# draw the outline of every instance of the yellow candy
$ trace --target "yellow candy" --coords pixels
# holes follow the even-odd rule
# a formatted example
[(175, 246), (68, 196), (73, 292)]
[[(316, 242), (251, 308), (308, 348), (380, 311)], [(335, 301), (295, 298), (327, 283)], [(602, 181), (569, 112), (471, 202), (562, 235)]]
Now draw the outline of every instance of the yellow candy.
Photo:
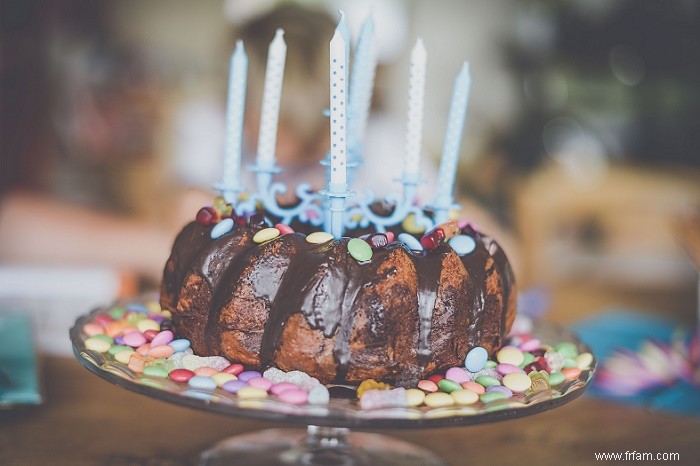
[(522, 352), (517, 348), (512, 346), (507, 346), (499, 350), (496, 356), (499, 363), (506, 363), (511, 364), (517, 366), (521, 364), (524, 360), (524, 356)]
[(211, 376), (211, 377), (216, 383), (218, 387), (222, 387), (223, 384), (227, 382), (232, 380), (236, 380), (237, 378), (235, 375), (227, 373), (221, 372), (222, 373), (217, 373)]
[(111, 346), (111, 343), (101, 338), (92, 337), (85, 340), (85, 346), (87, 349), (103, 353), (107, 352)]
[(388, 390), (392, 387), (390, 385), (385, 383), (379, 382), (373, 379), (367, 379), (360, 384), (357, 389), (357, 397), (361, 398), (364, 393), (369, 390)]
[(135, 351), (131, 349), (125, 349), (114, 354), (114, 359), (123, 364), (128, 364), (131, 355)]
[(138, 321), (136, 325), (139, 331), (143, 333), (147, 331), (148, 330), (154, 330), (159, 331), (160, 329), (160, 324), (157, 322), (151, 319), (144, 319), (139, 321)]
[(451, 406), (455, 404), (455, 399), (449, 394), (442, 392), (436, 392), (434, 393), (430, 393), (425, 396), (424, 403), (428, 406), (434, 408)]
[(424, 402), (425, 394), (422, 390), (414, 388), (409, 388), (411, 389), (406, 390), (406, 394), (409, 407), (415, 407), (420, 406)]
[(581, 370), (585, 370), (589, 369), (593, 361), (593, 357), (591, 353), (586, 352), (579, 354), (576, 359), (577, 368)]
[(263, 243), (271, 240), (276, 238), (280, 235), (280, 231), (276, 228), (266, 228), (259, 231), (254, 235), (253, 240), (256, 243)]
[(161, 309), (160, 304), (156, 301), (149, 301), (146, 303), (146, 307), (150, 312), (155, 313), (160, 313)]
[(425, 232), (425, 228), (416, 224), (415, 219), (415, 214), (411, 214), (406, 217), (402, 223), (402, 227), (405, 232), (412, 234), (421, 234)]
[(236, 394), (238, 398), (244, 400), (248, 400), (265, 399), (268, 395), (267, 391), (259, 387), (250, 386), (246, 386), (238, 390)]
[(479, 395), (471, 390), (463, 389), (465, 390), (456, 390), (451, 392), (450, 395), (454, 400), (456, 404), (461, 405), (469, 405), (474, 403), (479, 400)]
[(315, 232), (310, 234), (306, 237), (306, 241), (310, 243), (317, 244), (325, 243), (334, 239), (334, 238), (331, 234), (324, 232)]

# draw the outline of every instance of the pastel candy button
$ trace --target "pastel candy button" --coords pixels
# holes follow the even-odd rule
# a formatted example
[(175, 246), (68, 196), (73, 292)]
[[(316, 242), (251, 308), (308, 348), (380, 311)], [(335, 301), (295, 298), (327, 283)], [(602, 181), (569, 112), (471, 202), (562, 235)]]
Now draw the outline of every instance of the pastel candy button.
[(425, 405), (434, 408), (442, 407), (451, 406), (455, 404), (455, 400), (450, 394), (442, 392), (437, 392), (433, 393), (430, 393), (425, 396), (424, 401)]
[(290, 382), (282, 382), (278, 383), (272, 384), (268, 391), (274, 395), (278, 395), (284, 391), (291, 389), (294, 389), (299, 388), (297, 385)]
[(327, 242), (332, 240), (335, 238), (331, 234), (324, 232), (315, 232), (310, 234), (306, 237), (306, 241), (313, 244), (319, 244)]
[(504, 386), (517, 393), (521, 393), (527, 391), (531, 387), (532, 381), (528, 375), (524, 373), (511, 373), (504, 376), (502, 381)]
[(307, 402), (312, 405), (325, 405), (329, 404), (330, 400), (330, 395), (329, 391), (326, 386), (320, 384), (313, 387), (308, 393), (308, 397)]
[(147, 342), (146, 337), (141, 333), (136, 331), (128, 333), (123, 336), (123, 344), (136, 348), (142, 346)]
[(470, 372), (477, 372), (483, 369), (488, 359), (488, 354), (485, 348), (479, 346), (471, 349), (467, 354), (465, 360), (465, 365), (466, 369)]
[(521, 364), (523, 360), (524, 356), (522, 352), (518, 348), (511, 346), (506, 346), (497, 352), (496, 358), (499, 363), (506, 363), (511, 364), (517, 366)]
[(238, 374), (238, 378), (243, 381), (247, 381), (246, 382), (250, 379), (260, 377), (263, 375), (259, 372), (255, 371), (245, 371)]
[(269, 241), (278, 237), (281, 233), (278, 228), (265, 228), (254, 234), (253, 239), (254, 243), (263, 243)]
[(446, 370), (445, 378), (453, 381), (459, 384), (469, 381), (470, 377), (465, 370), (459, 367), (453, 367)]
[(422, 405), (426, 395), (424, 391), (415, 388), (411, 388), (406, 390), (406, 394), (408, 406), (412, 407), (416, 407)]
[(105, 353), (109, 350), (112, 345), (107, 341), (103, 339), (95, 337), (91, 337), (85, 340), (85, 347), (90, 350), (96, 351), (100, 353)]
[(118, 352), (114, 354), (114, 359), (119, 362), (123, 364), (128, 364), (132, 353), (134, 353), (134, 349), (129, 348)]
[(248, 387), (248, 383), (239, 379), (235, 380), (232, 380), (224, 383), (221, 388), (226, 391), (230, 393), (237, 393), (241, 388)]
[(174, 352), (182, 352), (186, 350), (190, 347), (190, 341), (186, 339), (177, 339), (172, 341), (168, 344), (174, 349)]
[(160, 331), (160, 324), (152, 319), (143, 319), (139, 321), (136, 324), (139, 331), (143, 333), (149, 330)]
[(194, 372), (187, 369), (182, 368), (178, 369), (171, 370), (168, 375), (170, 379), (176, 382), (183, 383), (188, 382), (191, 378), (195, 376)]
[(496, 366), (496, 371), (501, 375), (506, 375), (511, 373), (524, 372), (520, 367), (512, 364), (506, 363), (501, 363)]
[(232, 230), (234, 225), (234, 220), (231, 218), (225, 218), (218, 223), (212, 228), (211, 233), (211, 239), (217, 239)]
[(82, 329), (85, 334), (89, 336), (93, 336), (104, 333), (104, 330), (102, 326), (98, 324), (93, 322), (89, 322), (84, 325)]
[(460, 384), (452, 380), (448, 379), (441, 379), (437, 384), (441, 391), (446, 393), (450, 393), (456, 390), (461, 390), (462, 388)]
[(476, 247), (476, 243), (474, 239), (470, 236), (464, 235), (458, 235), (451, 238), (448, 242), (449, 246), (455, 251), (455, 253), (461, 256), (466, 255), (474, 251)]
[(373, 252), (371, 246), (365, 241), (361, 239), (357, 238), (351, 238), (347, 245), (348, 251), (351, 256), (359, 262), (366, 262), (372, 259)]
[(168, 372), (163, 366), (157, 365), (152, 365), (150, 366), (146, 366), (143, 370), (143, 374), (149, 376), (159, 378), (164, 378), (168, 377)]
[(423, 251), (423, 247), (419, 240), (407, 233), (399, 234), (397, 239), (405, 245), (411, 250), (416, 251)]
[[(295, 405), (302, 405), (306, 403), (308, 398), (308, 394), (303, 390), (299, 388), (294, 388), (292, 389), (286, 390), (281, 393), (277, 395), (279, 399), (287, 403)], [(239, 391), (239, 396), (241, 396)]]
[(469, 390), (474, 392), (478, 395), (484, 394), (486, 390), (484, 386), (472, 381), (468, 381), (470, 382), (465, 382), (461, 384), (464, 389)]
[(589, 352), (585, 352), (578, 355), (576, 359), (577, 368), (581, 370), (586, 370), (590, 368), (593, 361), (593, 355)]
[(173, 354), (175, 350), (171, 346), (167, 345), (163, 345), (153, 346), (151, 343), (151, 347), (148, 355), (154, 358), (167, 358)]
[[(259, 387), (250, 386), (246, 386), (239, 389), (235, 394), (241, 399), (263, 399), (268, 397), (267, 391)], [(231, 384), (236, 381), (232, 381)]]
[(189, 379), (187, 383), (190, 387), (198, 389), (207, 389), (212, 390), (217, 387), (215, 380), (207, 376), (195, 375)]
[(480, 400), (484, 403), (486, 403), (497, 400), (504, 399), (508, 398), (508, 397), (505, 393), (498, 391), (490, 391), (485, 393), (480, 396)]
[(560, 372), (552, 372), (549, 377), (549, 378), (548, 382), (550, 386), (554, 387), (564, 382), (565, 378), (564, 374)]
[(216, 383), (218, 387), (221, 387), (226, 383), (233, 380), (237, 380), (235, 375), (222, 372), (210, 376)]
[(486, 392), (491, 392), (495, 391), (504, 393), (508, 398), (512, 397), (513, 395), (513, 391), (507, 387), (500, 385), (494, 385), (496, 386), (487, 387)]
[(268, 391), (273, 384), (271, 381), (263, 377), (254, 377), (247, 380), (250, 386), (258, 387)]
[(425, 379), (426, 380), (420, 380), (418, 383), (418, 388), (426, 392), (430, 393), (437, 392), (439, 388), (438, 387), (438, 386), (434, 381)]
[(496, 385), (500, 385), (500, 382), (494, 377), (484, 375), (483, 375), (476, 377), (475, 382), (481, 385), (486, 388)]
[(152, 346), (166, 345), (170, 344), (173, 340), (174, 336), (173, 332), (169, 330), (163, 330), (155, 335), (151, 341)]
[(474, 403), (479, 400), (479, 395), (473, 391), (469, 390), (461, 389), (463, 390), (457, 390), (450, 393), (456, 404), (461, 405), (469, 405)]

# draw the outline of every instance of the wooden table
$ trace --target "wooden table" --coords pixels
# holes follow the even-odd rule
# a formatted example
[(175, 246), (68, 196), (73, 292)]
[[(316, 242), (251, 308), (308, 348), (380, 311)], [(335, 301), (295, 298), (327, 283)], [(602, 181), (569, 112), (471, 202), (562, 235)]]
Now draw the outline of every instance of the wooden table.
[[(115, 465), (173, 466), (196, 464), (197, 454), (214, 443), (229, 436), (280, 425), (228, 417), (177, 406), (134, 393), (112, 384), (90, 373), (74, 359), (48, 357), (43, 360), (42, 369), (47, 402), (39, 408), (0, 412), (0, 465)], [(588, 399), (584, 397), (558, 409), (522, 419), (470, 427), (423, 430), (394, 430), (382, 432), (433, 450), (451, 465), (506, 464), (590, 464), (595, 462), (594, 452), (672, 452), (680, 454), (680, 464), (700, 464), (700, 420), (646, 412), (642, 409)]]

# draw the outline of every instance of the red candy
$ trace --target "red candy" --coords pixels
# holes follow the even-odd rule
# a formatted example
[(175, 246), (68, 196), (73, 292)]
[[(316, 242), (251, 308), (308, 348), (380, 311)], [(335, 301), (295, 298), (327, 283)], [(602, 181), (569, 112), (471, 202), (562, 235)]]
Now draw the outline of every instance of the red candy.
[(525, 372), (529, 374), (530, 372), (535, 371), (545, 370), (545, 371), (549, 372), (550, 370), (549, 366), (546, 360), (543, 356), (538, 356), (535, 361), (529, 364), (524, 367)]
[(221, 216), (219, 212), (212, 207), (206, 206), (208, 207), (202, 207), (197, 213), (196, 218), (196, 222), (206, 226), (211, 225), (217, 223), (221, 220)]
[(237, 376), (241, 373), (244, 369), (243, 365), (234, 363), (228, 366), (221, 371), (222, 372), (231, 374)]
[(445, 237), (445, 232), (439, 227), (435, 228), (421, 237), (420, 242), (424, 249), (429, 251), (436, 248), (444, 241)]
[(158, 331), (153, 329), (149, 329), (144, 332), (143, 333), (146, 338), (149, 342), (153, 340), (153, 338), (160, 332)]
[(187, 369), (182, 368), (180, 369), (175, 369), (170, 372), (168, 376), (172, 380), (176, 382), (185, 383), (189, 381), (189, 379), (195, 376), (195, 372)]
[(437, 384), (439, 381), (445, 378), (444, 375), (436, 374), (429, 376), (428, 379), (429, 380)]

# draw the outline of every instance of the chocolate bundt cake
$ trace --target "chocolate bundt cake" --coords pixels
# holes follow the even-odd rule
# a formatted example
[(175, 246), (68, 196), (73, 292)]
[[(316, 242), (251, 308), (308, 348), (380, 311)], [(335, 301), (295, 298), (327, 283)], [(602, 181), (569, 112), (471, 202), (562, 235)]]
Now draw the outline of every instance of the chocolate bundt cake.
[(277, 367), (283, 370), (301, 370), (324, 382), (355, 383), (370, 378), (397, 384), (412, 383), (436, 370), (462, 364), (468, 350), (479, 345), (492, 352), (500, 346), (515, 316), (515, 291), (513, 275), (505, 254), (495, 241), (467, 224), (457, 232), (474, 239), (472, 251), (459, 255), (447, 241), (437, 242), (433, 249), (417, 252), (389, 234), (387, 240), (374, 245), (371, 259), (360, 263), (348, 250), (349, 237), (312, 244), (304, 233), (287, 231), (271, 240), (259, 243), (252, 238), (265, 225), (241, 222), (220, 237), (211, 239), (216, 222), (197, 218), (201, 221), (189, 223), (178, 235), (165, 268), (161, 289), (161, 306), (172, 311), (172, 323), (177, 334), (190, 340), (195, 354), (217, 355), (257, 368)]

